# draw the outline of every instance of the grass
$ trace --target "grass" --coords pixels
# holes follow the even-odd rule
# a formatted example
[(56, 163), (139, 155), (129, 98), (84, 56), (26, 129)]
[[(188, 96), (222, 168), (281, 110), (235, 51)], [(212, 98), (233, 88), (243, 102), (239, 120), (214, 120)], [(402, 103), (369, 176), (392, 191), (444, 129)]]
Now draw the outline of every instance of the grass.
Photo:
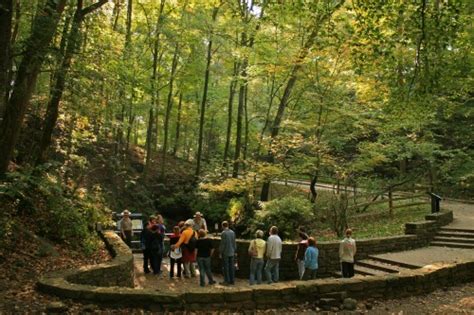
[[(396, 209), (391, 217), (386, 210), (382, 209), (361, 215), (349, 216), (348, 223), (353, 230), (354, 238), (361, 239), (394, 236), (404, 234), (404, 227), (405, 223), (410, 222), (424, 220), (425, 215), (430, 213), (429, 205), (422, 205), (413, 207)], [(324, 222), (322, 223), (316, 223), (316, 228), (311, 228), (316, 239), (320, 241), (330, 241), (339, 239), (335, 233), (330, 228), (329, 222)]]
[[(430, 209), (429, 204), (419, 205), (393, 209), (393, 214), (389, 215), (388, 202), (388, 198), (386, 203), (380, 203), (369, 207), (363, 212), (359, 214), (355, 208), (348, 209), (348, 224), (353, 229), (355, 237), (359, 239), (403, 235), (405, 223), (410, 222), (424, 220), (424, 216), (430, 213)], [(331, 230), (330, 214), (327, 209), (333, 194), (333, 191), (322, 190), (318, 190), (318, 196), (315, 206), (315, 214), (316, 218), (310, 223), (303, 223), (311, 233), (319, 241), (330, 241), (337, 240), (340, 238)], [(309, 199), (309, 190), (305, 188), (276, 184), (272, 184), (271, 189), (271, 195), (272, 199), (279, 198), (289, 195), (299, 195)], [(422, 201), (427, 199), (413, 198), (404, 200), (394, 200), (393, 206), (408, 205)], [(365, 195), (360, 195), (356, 202), (361, 203), (370, 201), (373, 196)], [(354, 204), (354, 198), (349, 197), (349, 207)]]

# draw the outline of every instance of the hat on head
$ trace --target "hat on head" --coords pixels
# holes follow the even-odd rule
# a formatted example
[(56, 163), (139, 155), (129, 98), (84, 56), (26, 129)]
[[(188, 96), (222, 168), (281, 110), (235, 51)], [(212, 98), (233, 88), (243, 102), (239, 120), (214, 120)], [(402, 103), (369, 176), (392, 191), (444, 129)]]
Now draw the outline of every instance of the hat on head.
[(125, 210), (120, 214), (125, 215), (129, 215), (132, 213), (128, 210)]
[(189, 219), (185, 221), (185, 224), (186, 226), (190, 226), (194, 225), (194, 221), (191, 219)]
[(194, 217), (199, 216), (197, 215), (202, 216), (202, 213), (198, 211), (198, 212), (195, 213)]

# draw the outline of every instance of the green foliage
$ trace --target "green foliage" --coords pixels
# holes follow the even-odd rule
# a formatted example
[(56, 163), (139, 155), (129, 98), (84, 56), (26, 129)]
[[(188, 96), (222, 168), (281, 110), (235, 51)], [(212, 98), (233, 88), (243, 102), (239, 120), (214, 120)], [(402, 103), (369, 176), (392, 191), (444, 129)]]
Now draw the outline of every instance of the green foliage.
[(307, 199), (299, 197), (288, 196), (280, 199), (274, 200), (265, 204), (264, 209), (256, 212), (256, 216), (255, 220), (258, 227), (266, 231), (272, 226), (274, 225), (278, 227), (280, 236), (285, 239), (291, 239), (295, 234), (298, 227), (302, 225), (305, 226), (313, 220), (312, 207), (311, 203)]
[[(81, 248), (87, 253), (91, 253), (95, 248), (95, 224), (99, 222), (107, 224), (109, 211), (105, 205), (99, 188), (89, 193), (85, 188), (78, 189), (67, 185), (63, 182), (64, 178), (57, 170), (58, 165), (50, 165), (9, 173), (7, 179), (0, 188), (1, 203), (12, 206), (17, 214), (26, 216), (27, 220), (35, 227), (35, 233), (53, 241), (67, 243), (77, 248)], [(6, 229), (2, 227), (2, 234), (7, 233)]]

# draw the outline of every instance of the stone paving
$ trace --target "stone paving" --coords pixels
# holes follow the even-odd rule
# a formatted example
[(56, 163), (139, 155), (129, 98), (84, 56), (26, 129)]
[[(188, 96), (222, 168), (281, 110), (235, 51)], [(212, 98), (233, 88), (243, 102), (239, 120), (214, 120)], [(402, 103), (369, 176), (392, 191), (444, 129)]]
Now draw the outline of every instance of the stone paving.
[(207, 277), (206, 280), (206, 285), (203, 289), (199, 285), (199, 271), (196, 265), (196, 277), (188, 278), (183, 277), (179, 278), (176, 277), (169, 279), (169, 259), (167, 258), (163, 259), (162, 268), (162, 273), (159, 275), (154, 275), (153, 273), (145, 274), (143, 270), (143, 254), (134, 254), (135, 276), (136, 288), (154, 289), (158, 291), (174, 292), (179, 293), (185, 292), (190, 288), (198, 288), (204, 290), (212, 289), (231, 290), (236, 288), (247, 287), (249, 286), (247, 279), (236, 279), (236, 286), (224, 286), (218, 283), (223, 281), (222, 275), (217, 274), (213, 274), (215, 284), (211, 286), (207, 284)]
[[(437, 262), (451, 263), (468, 260), (474, 260), (474, 250), (470, 249), (466, 249), (432, 246), (428, 246), (428, 247), (412, 250), (375, 255), (373, 256), (397, 262), (402, 262), (422, 267)], [(442, 206), (445, 209), (453, 211), (454, 218), (452, 223), (446, 226), (446, 228), (474, 230), (474, 204), (469, 204), (447, 201), (443, 201)]]
[(453, 211), (454, 217), (453, 222), (446, 227), (452, 228), (474, 230), (474, 204), (470, 204), (451, 201), (441, 201), (441, 207)]

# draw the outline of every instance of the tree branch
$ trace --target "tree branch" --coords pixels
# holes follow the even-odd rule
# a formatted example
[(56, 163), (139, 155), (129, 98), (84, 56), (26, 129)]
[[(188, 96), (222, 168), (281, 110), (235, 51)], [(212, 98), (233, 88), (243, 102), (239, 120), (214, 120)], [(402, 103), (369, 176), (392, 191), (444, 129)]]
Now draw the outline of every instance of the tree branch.
[(98, 9), (108, 2), (108, 0), (99, 0), (98, 2), (91, 5), (85, 8), (81, 11), (82, 15), (83, 16), (84, 16)]

